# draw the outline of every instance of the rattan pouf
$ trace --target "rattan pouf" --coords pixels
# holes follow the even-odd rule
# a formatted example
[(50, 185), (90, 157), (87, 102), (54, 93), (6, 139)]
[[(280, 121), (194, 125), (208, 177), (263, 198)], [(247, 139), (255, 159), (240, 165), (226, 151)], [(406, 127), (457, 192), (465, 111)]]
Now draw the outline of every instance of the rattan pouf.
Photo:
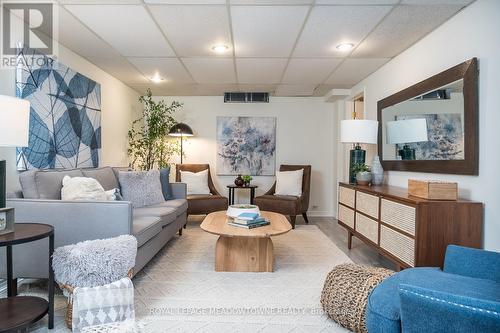
[(323, 309), (330, 318), (344, 327), (354, 332), (367, 332), (365, 322), (365, 310), (369, 293), (381, 282), (395, 272), (383, 268), (367, 267), (354, 264), (342, 264), (334, 268), (327, 276), (321, 296), (321, 302)]

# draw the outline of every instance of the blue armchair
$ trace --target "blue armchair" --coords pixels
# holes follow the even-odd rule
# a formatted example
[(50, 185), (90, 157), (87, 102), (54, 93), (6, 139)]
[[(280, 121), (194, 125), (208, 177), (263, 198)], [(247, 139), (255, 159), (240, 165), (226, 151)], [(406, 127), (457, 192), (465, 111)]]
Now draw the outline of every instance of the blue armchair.
[(416, 332), (423, 332), (427, 333), (436, 332), (500, 332), (500, 253), (449, 245), (447, 249), (443, 270), (436, 268), (412, 268), (404, 270), (388, 278), (373, 290), (369, 297), (366, 310), (366, 325), (369, 333)]

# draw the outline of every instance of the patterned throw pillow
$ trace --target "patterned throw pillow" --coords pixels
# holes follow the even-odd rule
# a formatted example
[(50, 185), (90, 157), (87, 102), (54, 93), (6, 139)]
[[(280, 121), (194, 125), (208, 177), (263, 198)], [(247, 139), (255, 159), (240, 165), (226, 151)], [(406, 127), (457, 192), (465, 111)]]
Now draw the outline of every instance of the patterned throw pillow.
[(119, 173), (119, 181), (124, 201), (130, 201), (135, 209), (156, 204), (163, 202), (164, 200), (160, 178), (160, 174), (159, 170), (151, 170), (149, 171), (131, 171), (127, 172), (121, 171)]

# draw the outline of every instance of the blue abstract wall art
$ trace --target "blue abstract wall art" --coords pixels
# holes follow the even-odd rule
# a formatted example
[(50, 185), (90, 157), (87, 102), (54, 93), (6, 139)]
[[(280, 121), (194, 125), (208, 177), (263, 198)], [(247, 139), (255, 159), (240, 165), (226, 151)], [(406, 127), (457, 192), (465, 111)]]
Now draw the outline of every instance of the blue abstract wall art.
[(217, 117), (217, 175), (235, 175), (239, 174), (248, 175), (266, 176), (275, 174), (276, 144), (276, 117)]
[[(101, 89), (100, 84), (58, 62), (43, 55), (35, 55), (33, 51), (28, 49), (22, 49), (18, 55), (18, 64), (16, 72), (16, 96), (28, 100), (31, 104), (30, 114), (29, 147), (17, 148), (17, 170), (88, 167), (98, 167), (101, 149)], [(36, 57), (45, 61), (32, 62), (26, 60)]]
[[(409, 143), (410, 148), (415, 149), (415, 155), (417, 160), (464, 160), (464, 143), (463, 132), (462, 115), (458, 113), (441, 113), (439, 114), (405, 115), (400, 115), (396, 116), (396, 120), (416, 119), (425, 118), (427, 123), (428, 141), (415, 143)], [(403, 145), (399, 144), (396, 147), (396, 151), (403, 148)]]

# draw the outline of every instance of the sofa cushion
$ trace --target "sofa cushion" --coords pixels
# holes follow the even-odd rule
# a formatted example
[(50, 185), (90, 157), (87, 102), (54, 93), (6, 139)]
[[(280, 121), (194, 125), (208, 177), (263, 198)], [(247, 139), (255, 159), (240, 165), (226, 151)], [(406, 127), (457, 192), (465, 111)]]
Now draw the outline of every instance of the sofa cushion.
[(39, 199), (39, 195), (37, 189), (35, 179), (35, 175), (38, 170), (34, 169), (36, 170), (29, 170), (19, 173), (19, 179), (23, 195), (23, 198), (28, 199)]
[(133, 211), (134, 218), (139, 217), (152, 216), (161, 218), (161, 224), (163, 227), (175, 221), (178, 216), (176, 208), (171, 207), (167, 206), (165, 202), (162, 203), (135, 209)]
[(158, 234), (162, 231), (162, 227), (161, 218), (153, 216), (134, 216), (133, 221), (133, 229), (132, 234), (137, 238), (138, 246), (140, 247), (152, 238)]
[(62, 181), (64, 176), (77, 177), (83, 177), (83, 172), (79, 169), (63, 169), (59, 170), (39, 170), (34, 174), (37, 191), (40, 199), (49, 199), (60, 200), (61, 198)]
[(170, 207), (175, 208), (177, 211), (177, 215), (179, 216), (184, 213), (187, 209), (188, 207), (188, 203), (186, 199), (173, 199), (165, 202), (164, 205)]
[(82, 172), (85, 177), (93, 178), (93, 179), (97, 180), (106, 191), (114, 189), (119, 187), (118, 181), (112, 168), (110, 167), (104, 167), (100, 168), (94, 168), (82, 169)]
[(127, 172), (119, 171), (119, 181), (123, 198), (126, 201), (130, 201), (134, 208), (140, 208), (164, 202), (160, 179), (160, 172), (157, 170), (152, 170), (148, 171), (133, 171)]

